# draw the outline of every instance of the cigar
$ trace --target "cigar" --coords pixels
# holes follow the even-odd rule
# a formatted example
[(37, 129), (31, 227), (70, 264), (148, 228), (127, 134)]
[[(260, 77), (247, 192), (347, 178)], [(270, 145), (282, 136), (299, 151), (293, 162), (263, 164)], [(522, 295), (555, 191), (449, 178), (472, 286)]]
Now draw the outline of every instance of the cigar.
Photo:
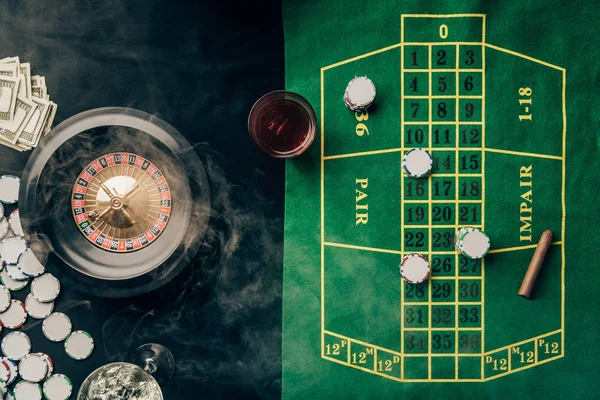
[(536, 248), (519, 290), (518, 295), (529, 299), (531, 293), (542, 266), (543, 261), (552, 241), (552, 230), (545, 230), (542, 234)]

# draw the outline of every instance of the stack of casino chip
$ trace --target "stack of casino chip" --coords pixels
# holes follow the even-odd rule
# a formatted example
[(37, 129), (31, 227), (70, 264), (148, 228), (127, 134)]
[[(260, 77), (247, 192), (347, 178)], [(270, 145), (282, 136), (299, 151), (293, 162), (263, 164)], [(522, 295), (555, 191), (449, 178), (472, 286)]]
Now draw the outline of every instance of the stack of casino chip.
[(413, 178), (423, 178), (431, 175), (433, 162), (431, 155), (425, 150), (421, 148), (416, 148), (408, 151), (404, 156), (402, 162), (402, 168), (405, 174)]
[(473, 259), (479, 259), (486, 255), (490, 248), (490, 239), (484, 232), (479, 229), (470, 227), (464, 227), (457, 231), (454, 238), (454, 243), (456, 250), (466, 257)]
[(363, 112), (374, 102), (376, 94), (376, 89), (374, 84), (367, 76), (363, 76), (359, 77), (356, 77), (349, 82), (345, 90), (344, 97), (344, 102), (347, 108), (356, 112)]
[[(46, 353), (32, 352), (33, 345), (30, 338), (23, 330), (29, 330), (36, 325), (24, 326), (29, 318), (42, 320), (41, 329), (45, 337), (52, 342), (64, 342), (64, 349), (68, 356), (76, 360), (83, 360), (91, 356), (94, 349), (94, 339), (85, 331), (72, 331), (73, 326), (69, 317), (62, 313), (54, 312), (54, 303), (62, 290), (58, 279), (46, 271), (44, 264), (34, 255), (35, 240), (24, 233), (17, 205), (20, 183), (19, 178), (11, 175), (0, 176), (0, 333), (4, 330), (13, 330), (5, 333), (0, 343), (0, 349), (4, 357), (0, 357), (0, 399), (31, 400), (65, 400), (71, 396), (73, 386), (68, 377), (61, 374), (54, 374), (54, 365), (52, 359)], [(30, 285), (31, 290), (23, 302), (12, 297), (19, 291)], [(10, 213), (8, 208), (14, 208)]]
[(413, 253), (405, 256), (401, 261), (400, 268), (399, 268), (402, 279), (411, 284), (418, 284), (423, 282), (430, 277), (431, 269), (428, 261), (422, 254)]

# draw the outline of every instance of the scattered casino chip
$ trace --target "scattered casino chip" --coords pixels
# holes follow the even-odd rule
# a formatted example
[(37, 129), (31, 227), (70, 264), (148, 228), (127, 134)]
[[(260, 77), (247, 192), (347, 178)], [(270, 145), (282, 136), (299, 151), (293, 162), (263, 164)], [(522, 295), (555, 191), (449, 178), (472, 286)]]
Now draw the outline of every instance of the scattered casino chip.
[(6, 382), (2, 381), (0, 381), (0, 398), (5, 398), (5, 397), (8, 392), (8, 388)]
[(425, 280), (429, 278), (431, 272), (429, 262), (423, 255), (414, 253), (404, 256), (400, 265), (400, 274), (405, 281), (412, 284), (416, 284), (424, 282)]
[(0, 313), (2, 313), (6, 311), (10, 306), (12, 297), (10, 291), (4, 286), (0, 286)]
[(7, 310), (0, 314), (0, 320), (3, 326), (9, 329), (17, 329), (24, 325), (27, 318), (27, 313), (24, 304), (20, 301), (16, 299), (12, 299), (9, 307)]
[(66, 339), (70, 334), (72, 330), (72, 325), (71, 321), (68, 316), (64, 314), (59, 312), (55, 312), (46, 317), (43, 322), (42, 326), (42, 330), (45, 336), (50, 340), (56, 342), (60, 342)]
[(31, 349), (31, 342), (29, 338), (25, 333), (18, 331), (7, 334), (3, 339), (1, 345), (1, 349), (5, 356), (14, 361), (19, 361), (29, 353)]
[(44, 274), (45, 270), (44, 266), (39, 261), (31, 249), (27, 249), (21, 256), (19, 260), (17, 265), (19, 269), (25, 276), (34, 278), (40, 276)]
[(4, 216), (4, 210), (5, 212), (4, 208), (3, 203), (0, 202), (0, 216)]
[(60, 282), (54, 276), (49, 273), (46, 273), (32, 280), (31, 291), (36, 300), (44, 303), (53, 301), (57, 298), (60, 293)]
[(28, 281), (29, 277), (22, 272), (17, 263), (17, 265), (6, 265), (5, 268), (8, 275), (8, 276), (14, 280), (19, 281)]
[(2, 215), (0, 213), (0, 240), (4, 239), (7, 235), (10, 229), (10, 225), (8, 220)]
[(11, 214), (9, 218), (9, 225), (11, 230), (15, 235), (20, 236), (24, 236), (24, 232), (21, 223), (19, 211), (20, 210), (16, 209)]
[(0, 364), (4, 365), (5, 367), (9, 369), (9, 377), (7, 381), (8, 385), (12, 384), (17, 378), (18, 373), (17, 366), (15, 362), (6, 357), (0, 357)]
[(25, 381), (20, 381), (22, 382), (17, 383), (13, 391), (15, 400), (42, 400), (42, 390), (39, 384)]
[(367, 76), (362, 76), (360, 77), (356, 77), (349, 82), (345, 90), (344, 97), (344, 102), (347, 108), (353, 111), (358, 112), (364, 111), (374, 102), (376, 95), (376, 89), (374, 84)]
[(10, 375), (10, 368), (8, 364), (1, 362), (0, 363), (0, 381), (2, 381), (6, 383), (9, 381)]
[(64, 344), (66, 353), (72, 358), (76, 360), (83, 360), (88, 358), (92, 353), (94, 349), (94, 341), (90, 334), (84, 331), (76, 331), (70, 334), (68, 338), (66, 339)]
[(49, 316), (53, 312), (54, 306), (54, 302), (50, 302), (44, 303), (40, 302), (30, 293), (27, 297), (25, 301), (25, 307), (30, 317), (37, 319), (43, 319)]
[(10, 277), (7, 272), (6, 267), (0, 271), (0, 280), (3, 286), (7, 288), (12, 291), (17, 291), (21, 290), (27, 286), (28, 282), (29, 281), (17, 281), (11, 278)]
[(43, 359), (46, 362), (47, 366), (47, 374), (45, 378), (44, 379), (48, 378), (53, 374), (54, 370), (54, 364), (52, 360), (47, 354), (38, 352), (39, 353), (33, 353)]
[(57, 374), (49, 377), (46, 381), (43, 386), (43, 393), (47, 400), (64, 400), (69, 399), (71, 395), (73, 390), (73, 386), (70, 380), (67, 376), (61, 374)]
[(482, 231), (475, 228), (466, 228), (460, 232), (456, 238), (456, 247), (464, 256), (473, 259), (479, 259), (486, 255), (490, 248), (490, 238)]
[(13, 236), (4, 238), (0, 243), (0, 254), (5, 263), (13, 265), (17, 264), (20, 256), (28, 247), (26, 242), (24, 238), (17, 236)]
[(48, 365), (43, 358), (36, 354), (29, 354), (20, 360), (18, 368), (20, 376), (26, 381), (33, 383), (38, 383), (42, 381), (47, 375), (48, 369)]
[(0, 202), (7, 204), (15, 204), (18, 200), (18, 196), (20, 185), (20, 180), (18, 177), (11, 175), (4, 175), (0, 177)]
[(404, 156), (402, 162), (402, 168), (405, 174), (414, 178), (423, 178), (428, 176), (431, 174), (433, 162), (430, 153), (421, 148), (416, 148), (408, 151)]

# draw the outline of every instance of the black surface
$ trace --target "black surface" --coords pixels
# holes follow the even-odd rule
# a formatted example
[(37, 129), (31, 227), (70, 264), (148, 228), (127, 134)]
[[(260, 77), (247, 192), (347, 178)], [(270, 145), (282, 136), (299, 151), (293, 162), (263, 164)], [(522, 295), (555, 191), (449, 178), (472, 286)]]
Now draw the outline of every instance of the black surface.
[[(131, 106), (156, 115), (173, 125), (190, 140), (205, 163), (211, 184), (213, 209), (210, 228), (197, 259), (178, 277), (160, 290), (135, 299), (109, 300), (88, 296), (67, 287), (58, 299), (56, 309), (70, 314), (75, 329), (88, 330), (97, 341), (93, 357), (80, 363), (66, 358), (62, 344), (51, 343), (41, 334), (41, 324), (28, 321), (24, 328), (33, 341), (33, 350), (46, 352), (55, 360), (56, 372), (67, 374), (77, 387), (93, 369), (108, 362), (128, 359), (130, 352), (145, 342), (160, 342), (172, 350), (177, 362), (177, 373), (163, 388), (165, 399), (230, 398), (276, 398), (280, 397), (282, 233), (284, 163), (264, 156), (247, 137), (246, 120), (249, 109), (260, 94), (284, 87), (283, 38), (280, 3), (273, 1), (248, 2), (224, 1), (26, 1), (4, 1), (0, 15), (0, 58), (17, 55), (32, 63), (32, 74), (45, 75), (50, 96), (59, 106), (56, 123), (87, 109), (108, 106)], [(0, 173), (20, 175), (29, 155), (0, 147)], [(25, 298), (28, 287), (14, 297)]]

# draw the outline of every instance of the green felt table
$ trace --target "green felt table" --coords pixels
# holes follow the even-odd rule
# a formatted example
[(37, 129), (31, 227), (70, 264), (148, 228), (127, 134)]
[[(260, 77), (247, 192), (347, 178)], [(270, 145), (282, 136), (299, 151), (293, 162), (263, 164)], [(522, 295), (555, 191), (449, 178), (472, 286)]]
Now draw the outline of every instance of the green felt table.
[[(582, 384), (567, 396), (589, 398), (592, 385), (587, 368), (598, 365), (591, 334), (577, 330), (577, 320), (598, 321), (577, 300), (570, 301), (592, 276), (586, 267), (567, 275), (568, 269), (586, 266), (581, 248), (585, 210), (583, 200), (575, 205), (572, 178), (582, 176), (581, 185), (586, 185), (583, 171), (596, 164), (597, 144), (569, 146), (570, 140), (585, 140), (576, 134), (588, 123), (576, 108), (574, 96), (588, 96), (576, 78), (569, 97), (569, 66), (577, 76), (590, 73), (567, 55), (578, 49), (598, 54), (577, 42), (579, 26), (566, 19), (550, 31), (554, 16), (548, 11), (532, 22), (536, 2), (510, 6), (493, 5), (441, 7), (391, 4), (361, 8), (359, 2), (325, 2), (318, 10), (305, 2), (284, 2), (287, 86), (309, 98), (320, 120), (318, 137), (308, 154), (287, 163), (283, 354), (283, 398), (376, 398), (394, 394), (416, 395), (421, 391), (437, 396), (482, 395), (501, 398), (512, 392), (517, 399), (538, 396), (527, 389), (534, 386), (543, 393), (559, 393), (568, 378)], [(455, 251), (453, 241), (456, 230), (467, 225), (480, 228), (490, 236), (492, 250), (481, 260), (471, 260)], [(516, 295), (542, 231), (552, 229), (553, 240), (530, 300)], [(343, 105), (343, 91), (351, 78), (366, 75), (377, 85), (375, 104), (365, 112), (352, 112)], [(433, 175), (424, 179), (412, 179), (402, 172), (402, 156), (412, 148), (424, 148), (433, 155)], [(410, 253), (424, 254), (431, 266), (431, 278), (418, 286), (404, 282), (399, 273), (400, 259)], [(543, 36), (554, 45), (534, 43)]]

